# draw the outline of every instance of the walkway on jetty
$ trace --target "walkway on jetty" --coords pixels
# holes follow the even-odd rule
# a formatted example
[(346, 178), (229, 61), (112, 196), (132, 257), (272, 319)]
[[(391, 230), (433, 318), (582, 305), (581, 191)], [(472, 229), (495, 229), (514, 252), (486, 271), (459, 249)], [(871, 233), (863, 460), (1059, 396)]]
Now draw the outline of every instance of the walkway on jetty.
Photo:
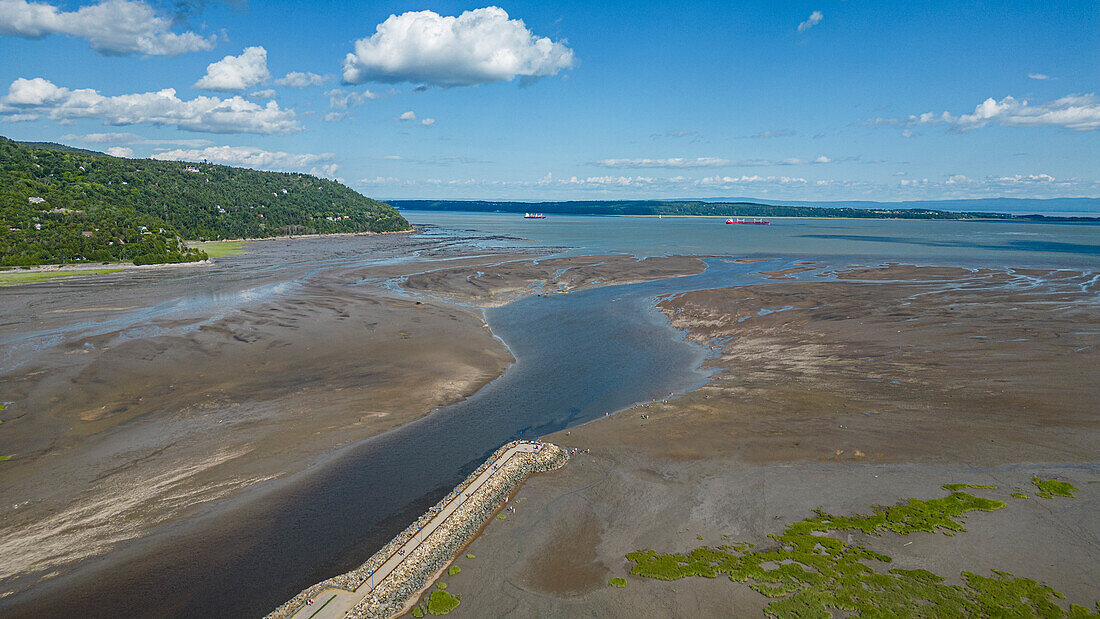
[(339, 619), (376, 589), (420, 547), (429, 541), (430, 536), (451, 518), (467, 498), (472, 496), (496, 475), (503, 472), (504, 466), (510, 459), (518, 454), (536, 454), (543, 448), (542, 444), (521, 442), (508, 449), (488, 466), (458, 494), (452, 496), (432, 518), (413, 536), (404, 544), (395, 550), (378, 569), (354, 591), (336, 588), (326, 588), (314, 596), (312, 605), (302, 604), (293, 615), (292, 619)]

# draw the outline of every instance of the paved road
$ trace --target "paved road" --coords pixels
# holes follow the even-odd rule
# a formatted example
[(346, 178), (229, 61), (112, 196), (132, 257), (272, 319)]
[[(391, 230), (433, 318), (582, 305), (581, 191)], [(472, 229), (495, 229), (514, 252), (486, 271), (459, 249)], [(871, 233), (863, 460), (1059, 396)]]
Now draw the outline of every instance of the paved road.
[(460, 495), (452, 494), (450, 499), (443, 507), (421, 530), (397, 550), (357, 589), (353, 592), (341, 589), (326, 588), (314, 598), (314, 605), (303, 605), (292, 615), (292, 619), (339, 619), (364, 598), (411, 555), (413, 551), (420, 547), (462, 504), (467, 498), (475, 493), (502, 468), (509, 459), (518, 453), (536, 453), (541, 446), (528, 443), (520, 443), (507, 450), (489, 466), (484, 469)]

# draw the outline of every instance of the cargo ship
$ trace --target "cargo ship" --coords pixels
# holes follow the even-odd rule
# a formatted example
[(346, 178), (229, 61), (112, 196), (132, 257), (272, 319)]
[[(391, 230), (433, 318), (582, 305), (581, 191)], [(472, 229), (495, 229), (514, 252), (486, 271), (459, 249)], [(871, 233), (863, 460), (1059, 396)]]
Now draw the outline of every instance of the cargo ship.
[(750, 219), (737, 218), (736, 220), (733, 218), (728, 218), (725, 223), (728, 224), (759, 225), (770, 225), (769, 221), (761, 219)]
[(525, 219), (544, 219), (547, 217), (541, 213), (525, 213), (524, 216)]

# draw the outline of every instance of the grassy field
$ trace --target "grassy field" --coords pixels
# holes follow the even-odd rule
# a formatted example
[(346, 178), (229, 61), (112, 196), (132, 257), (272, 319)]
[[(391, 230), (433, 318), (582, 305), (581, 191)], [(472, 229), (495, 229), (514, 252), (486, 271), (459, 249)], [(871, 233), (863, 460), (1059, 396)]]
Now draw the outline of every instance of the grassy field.
[(60, 271), (14, 271), (0, 272), (0, 287), (34, 283), (48, 280), (53, 278), (79, 276), (99, 275), (117, 272), (122, 269), (86, 269), (82, 270)]
[(211, 241), (207, 242), (189, 242), (188, 246), (205, 251), (210, 258), (216, 258), (242, 254), (246, 252), (245, 246), (249, 241)]

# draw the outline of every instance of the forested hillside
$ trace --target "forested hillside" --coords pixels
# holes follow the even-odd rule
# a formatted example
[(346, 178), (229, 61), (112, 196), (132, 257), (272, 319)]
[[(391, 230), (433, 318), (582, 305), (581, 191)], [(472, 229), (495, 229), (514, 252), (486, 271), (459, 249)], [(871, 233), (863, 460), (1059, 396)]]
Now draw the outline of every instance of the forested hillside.
[(219, 165), (117, 158), (103, 155), (27, 146), (0, 137), (0, 266), (133, 260), (137, 263), (178, 262), (206, 258), (202, 252), (187, 249), (182, 240), (206, 240), (340, 232), (383, 232), (409, 229), (409, 224), (394, 208), (363, 196), (339, 183), (303, 174), (262, 172)]

